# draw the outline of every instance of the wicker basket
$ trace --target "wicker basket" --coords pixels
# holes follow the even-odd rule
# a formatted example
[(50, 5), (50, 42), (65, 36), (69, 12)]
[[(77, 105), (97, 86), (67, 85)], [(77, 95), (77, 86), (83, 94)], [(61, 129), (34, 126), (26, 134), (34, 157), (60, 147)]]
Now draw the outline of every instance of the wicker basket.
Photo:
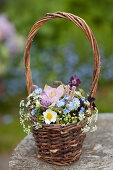
[[(58, 165), (69, 165), (74, 162), (74, 161), (79, 159), (80, 155), (81, 155), (83, 142), (86, 136), (86, 134), (81, 131), (81, 127), (85, 126), (80, 122), (76, 124), (72, 123), (69, 124), (64, 127), (61, 126), (61, 124), (51, 124), (49, 125), (43, 124), (42, 127), (37, 130), (33, 128), (33, 133), (38, 151), (38, 157), (43, 159), (48, 162), (51, 163)], [(56, 18), (63, 18), (71, 21), (76, 25), (86, 34), (93, 49), (94, 59), (94, 70), (93, 75), (89, 96), (94, 97), (96, 92), (99, 77), (100, 67), (100, 56), (98, 47), (94, 36), (91, 30), (84, 20), (79, 17), (69, 13), (61, 12), (58, 12), (54, 13), (50, 13), (46, 14), (46, 16), (37, 21), (32, 28), (28, 35), (24, 56), (25, 69), (26, 77), (26, 82), (29, 95), (33, 90), (33, 84), (31, 75), (30, 64), (30, 50), (32, 42), (33, 39), (40, 27), (47, 21)]]

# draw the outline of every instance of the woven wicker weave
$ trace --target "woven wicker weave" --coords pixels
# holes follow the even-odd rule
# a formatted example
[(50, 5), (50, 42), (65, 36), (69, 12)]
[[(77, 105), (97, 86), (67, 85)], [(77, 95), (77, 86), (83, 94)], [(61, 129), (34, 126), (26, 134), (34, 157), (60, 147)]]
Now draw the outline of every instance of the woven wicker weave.
[(74, 124), (70, 124), (63, 127), (60, 126), (62, 125), (45, 125), (41, 128), (38, 130), (33, 129), (33, 135), (35, 139), (36, 144), (38, 149), (38, 157), (43, 159), (50, 163), (52, 163), (58, 165), (68, 165), (72, 163), (76, 160), (78, 160), (81, 154), (82, 150), (82, 145), (84, 140), (86, 136), (86, 134), (81, 132), (81, 126)]
[[(33, 128), (33, 136), (34, 136), (38, 151), (38, 157), (43, 159), (47, 161), (48, 162), (58, 165), (68, 165), (75, 161), (76, 160), (78, 160), (82, 151), (82, 145), (84, 140), (86, 136), (86, 134), (81, 131), (81, 127), (83, 126), (80, 122), (76, 124), (69, 124), (64, 127), (63, 127), (59, 124), (51, 124), (49, 125), (43, 124), (42, 127), (37, 130)], [(96, 42), (95, 38), (91, 30), (84, 20), (79, 17), (69, 13), (61, 12), (58, 12), (54, 13), (50, 13), (46, 14), (46, 16), (37, 21), (32, 28), (28, 35), (28, 37), (24, 54), (25, 71), (26, 75), (26, 81), (28, 92), (29, 95), (33, 90), (33, 84), (31, 75), (30, 64), (30, 50), (32, 42), (33, 39), (40, 27), (47, 21), (56, 18), (63, 18), (71, 21), (76, 25), (85, 33), (88, 38), (93, 50), (94, 58), (94, 68), (91, 86), (89, 94), (89, 96), (94, 97), (95, 97), (98, 82), (100, 69), (100, 56), (98, 46)]]

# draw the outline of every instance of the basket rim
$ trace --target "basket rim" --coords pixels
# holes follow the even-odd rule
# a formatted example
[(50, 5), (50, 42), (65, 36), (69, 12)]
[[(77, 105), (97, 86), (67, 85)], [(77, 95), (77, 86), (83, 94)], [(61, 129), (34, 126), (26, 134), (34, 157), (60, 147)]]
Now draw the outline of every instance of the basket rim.
[[(54, 124), (48, 124), (40, 123), (41, 127), (40, 128), (54, 129), (57, 129), (55, 130), (60, 129), (64, 130), (71, 127), (73, 128), (77, 127), (81, 128), (85, 126), (87, 123), (87, 122), (82, 123), (84, 124), (80, 123), (83, 121), (80, 121), (76, 123), (67, 123), (66, 125), (62, 126), (64, 124), (58, 124), (52, 123)], [(31, 120), (31, 124), (33, 124), (33, 122), (34, 122), (38, 122), (37, 119), (34, 121), (33, 120), (32, 118)], [(32, 127), (33, 129), (33, 126)]]

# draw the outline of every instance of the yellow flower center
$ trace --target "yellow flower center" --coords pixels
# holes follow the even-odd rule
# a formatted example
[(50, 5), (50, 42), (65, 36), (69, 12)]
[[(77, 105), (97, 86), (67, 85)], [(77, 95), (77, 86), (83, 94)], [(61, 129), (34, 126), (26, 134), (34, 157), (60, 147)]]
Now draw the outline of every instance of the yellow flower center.
[(52, 114), (50, 113), (49, 112), (46, 116), (47, 119), (51, 120), (52, 118)]
[(51, 96), (54, 97), (55, 96), (54, 92), (51, 92)]

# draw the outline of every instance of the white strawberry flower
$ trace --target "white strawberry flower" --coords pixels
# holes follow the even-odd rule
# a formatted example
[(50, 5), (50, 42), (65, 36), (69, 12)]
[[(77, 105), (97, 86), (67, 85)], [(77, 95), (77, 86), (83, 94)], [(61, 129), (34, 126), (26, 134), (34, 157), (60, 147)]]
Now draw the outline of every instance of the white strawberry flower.
[(52, 109), (48, 109), (44, 112), (43, 113), (45, 119), (45, 123), (48, 124), (52, 123), (50, 122), (55, 122), (56, 120), (57, 113), (51, 110)]

